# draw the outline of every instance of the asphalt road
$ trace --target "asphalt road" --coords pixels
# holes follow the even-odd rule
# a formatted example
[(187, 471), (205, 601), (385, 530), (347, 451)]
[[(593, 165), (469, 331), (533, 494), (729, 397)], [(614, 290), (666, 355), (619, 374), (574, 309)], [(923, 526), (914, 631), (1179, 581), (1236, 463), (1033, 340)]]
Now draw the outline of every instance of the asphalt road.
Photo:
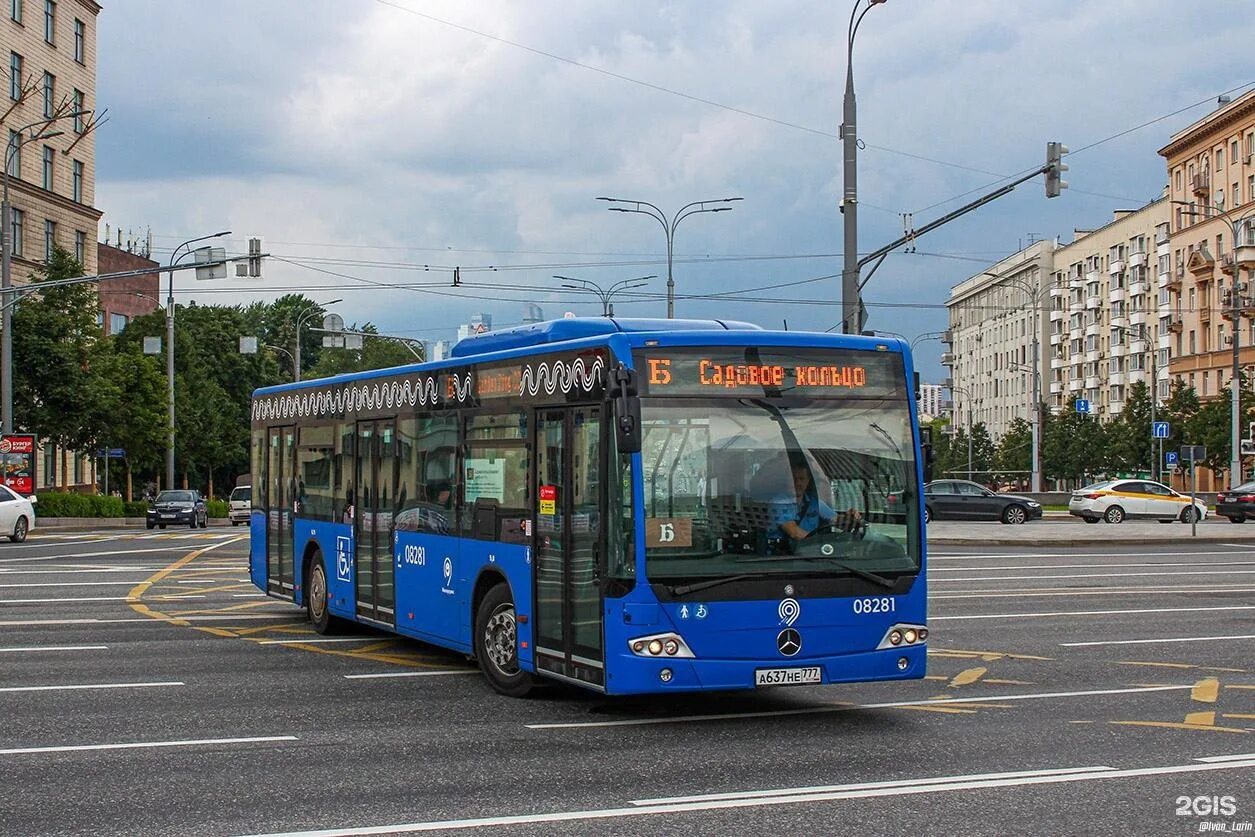
[(524, 701), (493, 695), (463, 659), (413, 642), (364, 632), (329, 642), (312, 635), (296, 609), (263, 597), (247, 583), (241, 532), (190, 532), (35, 535), (27, 544), (0, 546), (0, 834), (259, 834), (321, 829), (348, 834), (480, 828), (509, 833), (1199, 834), (1203, 823), (1255, 823), (1255, 548), (1239, 545), (937, 548), (931, 555), (930, 674), (926, 681), (616, 701), (559, 687)]

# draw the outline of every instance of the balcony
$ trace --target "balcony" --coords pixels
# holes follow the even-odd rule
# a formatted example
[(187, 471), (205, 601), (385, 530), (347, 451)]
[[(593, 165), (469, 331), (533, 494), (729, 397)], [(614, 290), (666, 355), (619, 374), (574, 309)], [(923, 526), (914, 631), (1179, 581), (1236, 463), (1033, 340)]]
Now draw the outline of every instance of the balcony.
[(1140, 267), (1145, 265), (1147, 261), (1147, 254), (1144, 252), (1133, 252), (1128, 257), (1127, 265), (1129, 269)]
[(940, 355), (939, 363), (944, 366), (953, 366), (955, 362), (955, 355), (950, 352), (945, 352)]
[(1171, 315), (1167, 320), (1167, 331), (1174, 333), (1180, 333), (1183, 329), (1183, 323), (1182, 318), (1178, 315)]
[(1164, 224), (1156, 228), (1155, 239), (1155, 243), (1157, 246), (1168, 245), (1170, 238), (1170, 233), (1168, 224)]
[(1130, 312), (1128, 320), (1131, 326), (1141, 326), (1147, 323), (1147, 312), (1143, 310)]
[(1126, 316), (1122, 315), (1113, 315), (1109, 320), (1109, 325), (1113, 328), (1128, 328), (1128, 320)]
[(1099, 335), (1102, 328), (1101, 323), (1095, 322), (1085, 326), (1084, 333), (1086, 337)]
[(1194, 195), (1203, 198), (1210, 203), (1211, 198), (1210, 189), (1210, 178), (1207, 172), (1193, 175), (1191, 179), (1191, 190)]
[(1063, 341), (1064, 335), (1061, 333), (1052, 333), (1050, 336), (1049, 342), (1051, 346), (1056, 346), (1060, 345)]
[(1098, 282), (1100, 277), (1096, 268), (1092, 270), (1088, 270), (1084, 275), (1084, 280), (1085, 284)]
[(1255, 232), (1248, 226), (1245, 238), (1247, 242), (1236, 248), (1235, 254), (1236, 258), (1236, 262), (1239, 267), (1249, 270), (1255, 269)]
[(1050, 321), (1054, 322), (1057, 321), (1061, 321), (1065, 319), (1065, 312), (1062, 310), (1052, 310), (1050, 313)]
[(1131, 385), (1141, 382), (1149, 382), (1149, 374), (1144, 370), (1131, 370), (1126, 374), (1127, 383)]
[(1065, 368), (1067, 365), (1067, 359), (1062, 357), (1052, 357), (1051, 359), (1050, 368), (1053, 370)]
[(1111, 357), (1123, 357), (1128, 351), (1128, 347), (1124, 345), (1114, 344), (1110, 346), (1109, 353)]
[(1052, 381), (1050, 384), (1050, 394), (1054, 395), (1061, 394), (1064, 388), (1064, 383), (1057, 381)]
[(1108, 379), (1108, 386), (1123, 386), (1126, 382), (1126, 373), (1122, 371), (1117, 372), (1110, 372)]
[(943, 332), (941, 337), (940, 342), (947, 344), (951, 344), (953, 341), (953, 331), (948, 329)]
[(1109, 302), (1120, 302), (1125, 300), (1127, 295), (1125, 288), (1114, 288), (1114, 287), (1109, 290)]
[(1166, 286), (1169, 290), (1174, 290), (1179, 292), (1181, 290), (1184, 278), (1185, 270), (1183, 266), (1178, 266), (1172, 273), (1168, 274)]
[(1084, 387), (1091, 390), (1096, 389), (1101, 385), (1101, 378), (1097, 376), (1089, 376), (1084, 379)]
[(1190, 246), (1187, 257), (1186, 268), (1200, 281), (1205, 281), (1211, 279), (1214, 272), (1215, 260), (1206, 244), (1196, 244)]
[(1148, 349), (1148, 344), (1146, 339), (1142, 338), (1135, 338), (1130, 343), (1128, 349), (1129, 354), (1136, 355), (1145, 354)]
[(1206, 298), (1200, 300), (1197, 312), (1201, 322), (1206, 323), (1210, 323), (1212, 318), (1212, 307)]
[(1101, 356), (1101, 352), (1097, 347), (1086, 351), (1084, 355), (1084, 363), (1095, 363), (1099, 361)]
[(1110, 261), (1108, 269), (1109, 274), (1113, 275), (1117, 275), (1123, 272), (1125, 268), (1125, 263), (1123, 259), (1114, 259)]
[(1228, 276), (1232, 276), (1234, 272), (1234, 256), (1230, 253), (1222, 253), (1219, 260), (1221, 272)]
[(1083, 389), (1083, 380), (1079, 378), (1073, 378), (1068, 383), (1067, 387), (1069, 392), (1076, 392)]
[(1088, 296), (1085, 301), (1085, 309), (1092, 310), (1100, 308), (1102, 303), (1101, 296)]

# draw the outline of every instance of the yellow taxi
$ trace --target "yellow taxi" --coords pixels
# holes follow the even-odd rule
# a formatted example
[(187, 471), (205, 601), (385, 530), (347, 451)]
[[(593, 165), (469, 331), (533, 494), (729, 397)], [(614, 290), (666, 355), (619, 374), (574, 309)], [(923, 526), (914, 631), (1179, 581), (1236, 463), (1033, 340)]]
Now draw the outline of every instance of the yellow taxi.
[(1087, 523), (1096, 523), (1100, 520), (1113, 524), (1120, 523), (1127, 519), (1154, 519), (1164, 523), (1179, 520), (1186, 523), (1207, 518), (1207, 505), (1201, 500), (1192, 501), (1187, 497), (1160, 483), (1148, 480), (1124, 479), (1101, 482), (1073, 491), (1069, 503), (1069, 514), (1083, 518)]

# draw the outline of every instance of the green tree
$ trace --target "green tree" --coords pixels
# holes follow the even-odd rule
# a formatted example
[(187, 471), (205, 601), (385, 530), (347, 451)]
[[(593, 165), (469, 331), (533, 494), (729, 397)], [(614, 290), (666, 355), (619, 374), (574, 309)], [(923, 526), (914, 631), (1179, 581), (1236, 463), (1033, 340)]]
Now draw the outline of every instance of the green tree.
[[(972, 426), (971, 430), (973, 454), (972, 458), (974, 470), (987, 472), (993, 469), (996, 447), (984, 423), (978, 422)], [(983, 482), (989, 481), (989, 474), (985, 474), (973, 478)]]
[[(310, 368), (307, 377), (313, 378), (385, 368), (420, 362), (419, 358), (398, 340), (365, 336), (361, 350), (337, 348), (324, 350), (317, 364)], [(360, 327), (353, 325), (348, 330), (376, 334), (379, 330), (372, 324), (368, 323)]]
[[(1229, 474), (1232, 450), (1231, 440), (1232, 390), (1227, 385), (1219, 396), (1202, 404), (1183, 424), (1184, 444), (1205, 446), (1207, 455), (1202, 463), (1218, 475)], [(1251, 393), (1247, 379), (1244, 374), (1239, 380), (1239, 436), (1245, 436), (1252, 413), (1255, 408), (1255, 394)]]
[(1015, 418), (1010, 423), (1007, 430), (999, 441), (993, 458), (995, 470), (1014, 475), (1016, 479), (1024, 479), (1031, 470), (1032, 458), (1032, 425), (1023, 418)]
[(1109, 423), (1106, 429), (1109, 443), (1107, 447), (1111, 466), (1120, 471), (1149, 471), (1154, 455), (1151, 433), (1149, 389), (1144, 382), (1136, 382), (1127, 389), (1123, 411)]
[(90, 387), (94, 397), (82, 405), (87, 421), (101, 429), (96, 444), (104, 448), (123, 448), (126, 452), (125, 461), (108, 460), (111, 486), (122, 487), (131, 473), (155, 473), (161, 464), (166, 424), (166, 381), (155, 359), (142, 355), (137, 347), (119, 343), (116, 337), (106, 337), (97, 342), (92, 351), (90, 361)]
[(1084, 481), (1106, 472), (1109, 466), (1106, 448), (1107, 434), (1105, 429), (1096, 418), (1075, 411), (1075, 399), (1065, 410), (1044, 423), (1042, 460), (1046, 475), (1051, 479)]

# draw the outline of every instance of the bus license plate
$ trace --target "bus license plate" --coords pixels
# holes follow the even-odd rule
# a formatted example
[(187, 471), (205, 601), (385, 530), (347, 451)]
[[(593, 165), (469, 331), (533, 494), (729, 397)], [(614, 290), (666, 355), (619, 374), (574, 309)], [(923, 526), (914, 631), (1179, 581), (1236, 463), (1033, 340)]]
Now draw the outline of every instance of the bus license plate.
[(755, 672), (755, 686), (792, 685), (822, 683), (821, 669), (818, 665), (810, 667), (790, 668), (758, 669)]

